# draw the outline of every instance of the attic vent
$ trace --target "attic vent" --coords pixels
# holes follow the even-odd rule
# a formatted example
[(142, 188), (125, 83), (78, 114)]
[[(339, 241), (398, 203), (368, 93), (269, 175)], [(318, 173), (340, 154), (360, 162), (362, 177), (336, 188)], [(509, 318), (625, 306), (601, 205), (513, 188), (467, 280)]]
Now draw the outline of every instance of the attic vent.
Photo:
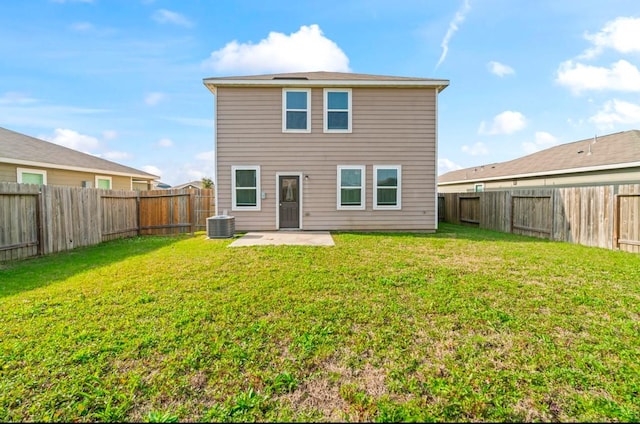
[(278, 76), (271, 78), (274, 80), (308, 80), (308, 78), (306, 77), (279, 77)]

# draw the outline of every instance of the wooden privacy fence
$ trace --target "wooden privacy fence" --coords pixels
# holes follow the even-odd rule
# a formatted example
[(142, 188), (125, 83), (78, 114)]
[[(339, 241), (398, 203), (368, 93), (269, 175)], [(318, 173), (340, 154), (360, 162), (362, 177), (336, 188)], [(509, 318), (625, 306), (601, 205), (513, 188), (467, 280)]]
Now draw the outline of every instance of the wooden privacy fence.
[(440, 193), (438, 210), (443, 214), (439, 219), (446, 222), (465, 224), (493, 230), (611, 249), (618, 249), (633, 252), (640, 252), (640, 185), (617, 185), (586, 187), (497, 191), (474, 193)]
[(215, 214), (213, 189), (156, 190), (143, 192), (70, 187), (44, 186), (10, 183), (0, 183), (0, 261), (16, 259), (52, 253), (95, 244), (112, 239), (142, 235), (192, 233), (206, 228), (206, 218)]

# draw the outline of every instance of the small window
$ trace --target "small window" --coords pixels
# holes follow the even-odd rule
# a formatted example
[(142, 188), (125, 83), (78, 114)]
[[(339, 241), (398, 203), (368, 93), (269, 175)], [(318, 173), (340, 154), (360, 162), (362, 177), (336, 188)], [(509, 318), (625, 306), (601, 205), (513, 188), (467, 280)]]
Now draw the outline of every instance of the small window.
[(108, 176), (96, 176), (95, 179), (95, 187), (101, 189), (108, 189), (106, 190), (112, 189), (112, 178)]
[(306, 133), (310, 132), (311, 127), (310, 118), (310, 101), (311, 93), (310, 89), (283, 89), (283, 112), (282, 121), (283, 119), (282, 132), (299, 132)]
[(479, 183), (474, 185), (474, 192), (483, 192), (484, 190), (484, 185), (483, 183)]
[(337, 209), (342, 210), (365, 210), (365, 166), (355, 165), (353, 166), (337, 166)]
[(28, 184), (47, 185), (47, 172), (43, 170), (23, 168), (17, 168), (17, 183)]
[(351, 133), (352, 114), (351, 110), (352, 106), (350, 89), (324, 89), (324, 132), (332, 132)]
[(260, 196), (258, 195), (260, 188), (260, 166), (234, 166), (232, 169), (232, 210), (260, 210)]
[(374, 168), (374, 209), (401, 209), (401, 166), (397, 165), (376, 165)]

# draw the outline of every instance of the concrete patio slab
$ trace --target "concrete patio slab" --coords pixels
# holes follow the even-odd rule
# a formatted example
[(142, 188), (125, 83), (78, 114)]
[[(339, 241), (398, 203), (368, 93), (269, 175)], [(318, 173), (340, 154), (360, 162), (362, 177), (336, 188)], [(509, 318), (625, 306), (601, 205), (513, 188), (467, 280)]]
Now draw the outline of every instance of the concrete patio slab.
[(321, 246), (335, 246), (334, 241), (328, 231), (269, 231), (265, 232), (249, 232), (240, 238), (231, 243), (228, 247), (254, 246), (257, 245), (298, 245)]

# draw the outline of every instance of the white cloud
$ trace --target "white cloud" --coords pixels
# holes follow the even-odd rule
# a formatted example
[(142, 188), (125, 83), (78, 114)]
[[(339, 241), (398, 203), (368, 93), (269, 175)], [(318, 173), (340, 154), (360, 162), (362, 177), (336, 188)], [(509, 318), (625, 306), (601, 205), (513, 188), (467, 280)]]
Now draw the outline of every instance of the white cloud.
[(612, 64), (611, 68), (586, 65), (569, 60), (560, 64), (557, 74), (556, 81), (560, 84), (569, 87), (576, 95), (587, 90), (614, 90), (632, 92), (640, 91), (640, 72), (636, 66), (625, 60), (620, 60)]
[(165, 94), (160, 92), (151, 92), (153, 93), (148, 93), (145, 97), (145, 103), (150, 106), (154, 106), (156, 105), (165, 98)]
[(118, 132), (114, 130), (104, 130), (102, 134), (104, 139), (106, 140), (110, 140), (114, 139), (118, 137)]
[(442, 175), (442, 174), (455, 170), (461, 169), (463, 168), (459, 165), (448, 159), (444, 158), (440, 159), (438, 159), (438, 175)]
[(462, 151), (463, 152), (469, 154), (473, 156), (484, 155), (488, 154), (488, 150), (485, 144), (481, 142), (477, 142), (472, 146), (463, 145), (461, 149)]
[(522, 113), (515, 111), (505, 111), (495, 116), (489, 129), (484, 121), (482, 121), (478, 130), (478, 133), (484, 135), (489, 135), (512, 134), (526, 127), (526, 118)]
[(100, 156), (106, 159), (115, 161), (124, 160), (132, 158), (131, 154), (127, 152), (115, 151), (110, 151), (112, 152), (107, 152), (101, 155)]
[(613, 128), (615, 124), (640, 124), (640, 105), (620, 100), (615, 99), (605, 103), (602, 109), (595, 115), (589, 118), (589, 121), (595, 123), (598, 128), (603, 129), (609, 129)]
[(199, 153), (196, 155), (196, 159), (206, 161), (214, 161), (214, 157), (215, 153), (212, 149), (212, 151), (203, 152)]
[(491, 73), (500, 77), (507, 75), (515, 74), (514, 69), (507, 65), (495, 61), (491, 61), (486, 65)]
[(61, 129), (59, 128), (54, 131), (54, 135), (52, 137), (42, 136), (40, 138), (78, 151), (87, 152), (99, 147), (99, 141), (97, 138), (81, 134), (75, 131), (68, 129)]
[(463, 22), (467, 14), (470, 10), (470, 4), (469, 0), (464, 0), (462, 6), (459, 8), (450, 24), (447, 32), (441, 43), (442, 53), (436, 65), (437, 69), (445, 59), (448, 52), (448, 46), (450, 41), (452, 37), (459, 28), (459, 24)]
[(0, 104), (26, 104), (33, 103), (37, 102), (37, 99), (32, 98), (25, 94), (20, 92), (6, 92), (0, 99)]
[(166, 148), (175, 146), (172, 140), (168, 138), (161, 138), (157, 143), (158, 146), (161, 147)]
[(76, 22), (71, 25), (70, 28), (75, 31), (82, 32), (90, 31), (94, 29), (94, 25), (88, 22)]
[(547, 132), (536, 132), (534, 136), (534, 142), (526, 142), (522, 143), (522, 147), (527, 154), (535, 153), (536, 152), (558, 144), (559, 142), (556, 137)]
[(640, 18), (626, 17), (619, 17), (614, 20), (606, 23), (600, 32), (593, 34), (585, 33), (584, 37), (594, 45), (586, 51), (579, 57), (583, 59), (590, 59), (595, 57), (602, 53), (606, 48), (610, 48), (618, 52), (626, 54), (636, 52), (640, 52)]
[(67, 3), (72, 3), (76, 2), (83, 3), (92, 3), (95, 1), (93, 0), (50, 0), (54, 3), (58, 3), (62, 4)]
[(250, 42), (241, 44), (234, 40), (222, 48), (211, 53), (210, 58), (204, 61), (204, 65), (211, 68), (220, 73), (269, 73), (305, 71), (335, 71), (350, 72), (349, 59), (336, 43), (325, 37), (322, 31), (318, 25), (314, 24), (309, 26), (301, 26), (298, 31), (289, 35), (277, 32), (270, 32), (267, 38), (256, 44)]
[(188, 27), (192, 27), (193, 23), (187, 18), (184, 15), (164, 9), (159, 9), (152, 15), (152, 19), (159, 23), (163, 24), (168, 23), (175, 24), (181, 26)]
[(162, 172), (158, 167), (151, 165), (146, 165), (141, 168), (144, 172), (146, 172), (157, 176), (161, 176)]

